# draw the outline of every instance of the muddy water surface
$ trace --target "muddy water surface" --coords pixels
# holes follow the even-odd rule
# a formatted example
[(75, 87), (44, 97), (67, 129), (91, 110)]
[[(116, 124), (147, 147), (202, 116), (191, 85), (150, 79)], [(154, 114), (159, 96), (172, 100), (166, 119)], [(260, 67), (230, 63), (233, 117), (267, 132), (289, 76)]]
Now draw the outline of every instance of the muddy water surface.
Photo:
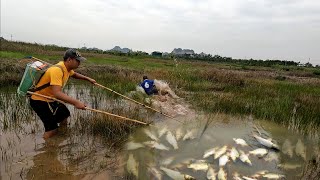
[[(318, 137), (309, 137), (287, 129), (272, 122), (255, 120), (253, 121), (248, 118), (232, 117), (224, 115), (209, 116), (195, 116), (196, 121), (189, 120), (188, 123), (182, 124), (175, 123), (171, 124), (167, 121), (164, 123), (159, 123), (154, 127), (149, 128), (151, 132), (158, 136), (160, 130), (167, 127), (172, 134), (176, 134), (177, 129), (181, 128), (185, 134), (191, 131), (195, 131), (194, 139), (184, 140), (178, 140), (178, 149), (174, 149), (164, 135), (157, 141), (170, 149), (168, 150), (161, 150), (149, 147), (145, 142), (153, 140), (142, 130), (132, 136), (131, 142), (135, 142), (145, 144), (146, 146), (138, 149), (125, 152), (126, 156), (132, 154), (138, 164), (138, 170), (139, 178), (146, 179), (157, 176), (151, 169), (158, 169), (163, 179), (172, 179), (159, 168), (163, 167), (177, 171), (183, 174), (191, 175), (197, 179), (206, 179), (207, 170), (195, 170), (187, 166), (193, 163), (203, 161), (213, 168), (217, 173), (221, 167), (226, 172), (228, 179), (232, 179), (235, 172), (243, 176), (249, 177), (264, 169), (273, 174), (283, 175), (288, 179), (299, 179), (307, 162), (318, 155), (319, 151), (319, 141)], [(225, 166), (219, 167), (219, 158), (214, 159), (213, 155), (203, 159), (204, 152), (209, 149), (216, 147), (220, 148), (227, 145), (227, 151), (233, 147), (240, 151), (247, 153), (258, 148), (264, 148), (268, 150), (268, 154), (262, 157), (253, 155), (249, 155), (252, 166), (237, 159), (234, 163), (231, 159)], [(253, 133), (265, 138), (272, 138), (275, 143), (279, 145), (279, 150), (268, 148), (260, 144), (252, 135)], [(237, 145), (232, 138), (243, 138), (248, 144), (248, 146)], [(203, 131), (208, 119), (211, 122), (204, 132)], [(303, 154), (299, 153), (301, 148), (305, 149)], [(285, 142), (291, 146), (285, 145)], [(264, 179), (261, 175), (259, 178)]]

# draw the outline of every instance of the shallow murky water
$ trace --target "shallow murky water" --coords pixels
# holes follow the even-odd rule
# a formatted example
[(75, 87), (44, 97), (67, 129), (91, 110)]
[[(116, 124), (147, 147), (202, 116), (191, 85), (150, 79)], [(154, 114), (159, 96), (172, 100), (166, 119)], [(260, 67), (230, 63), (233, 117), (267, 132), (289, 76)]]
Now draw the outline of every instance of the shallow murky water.
[[(160, 172), (162, 179), (172, 179), (160, 168), (164, 167), (184, 174), (190, 175), (197, 179), (206, 179), (207, 171), (206, 167), (202, 170), (195, 170), (189, 165), (199, 162), (204, 162), (215, 170), (216, 174), (222, 168), (226, 172), (228, 179), (232, 179), (235, 172), (242, 176), (249, 177), (260, 171), (265, 170), (273, 174), (283, 175), (288, 179), (299, 179), (307, 162), (318, 154), (320, 145), (319, 139), (305, 136), (286, 129), (283, 127), (268, 121), (253, 121), (248, 118), (232, 117), (224, 115), (215, 115), (210, 117), (201, 115), (203, 116), (195, 116), (193, 122), (190, 117), (187, 122), (180, 124), (175, 122), (172, 124), (168, 121), (156, 124), (156, 127), (147, 128), (154, 136), (159, 137), (159, 132), (167, 127), (171, 133), (176, 135), (177, 131), (183, 132), (183, 136), (190, 131), (194, 131), (193, 139), (186, 140), (180, 139), (177, 141), (178, 149), (175, 149), (168, 141), (165, 134), (156, 141), (169, 149), (167, 150), (161, 150), (156, 147), (152, 147), (147, 143), (154, 140), (147, 135), (145, 128), (141, 129), (133, 135), (129, 142), (142, 143), (143, 147), (125, 152), (130, 163), (129, 156), (132, 156), (135, 161), (137, 169), (130, 167), (125, 167), (128, 172), (134, 174), (134, 170), (138, 172), (138, 179), (146, 179), (155, 178), (160, 175), (154, 172)], [(223, 146), (227, 146), (226, 155), (233, 146), (239, 151), (241, 150), (246, 154), (253, 150), (260, 148), (267, 149), (268, 154), (263, 156), (249, 155), (252, 166), (243, 162), (238, 158), (233, 162), (230, 158), (228, 163), (224, 166), (219, 167), (219, 158), (215, 159), (213, 155), (203, 158), (205, 152), (209, 149), (216, 147), (222, 148)], [(265, 138), (272, 138), (275, 143), (279, 145), (279, 150), (269, 148), (262, 145), (252, 136), (253, 133)], [(236, 144), (233, 138), (242, 138), (247, 142), (248, 146), (243, 146)], [(205, 131), (203, 132), (207, 120), (210, 122)], [(301, 148), (304, 153), (301, 156)], [(261, 175), (259, 178), (265, 179)]]
[[(204, 152), (210, 148), (227, 146), (227, 150), (233, 147), (246, 153), (252, 150), (263, 147), (252, 137), (252, 133), (261, 134), (262, 137), (271, 138), (280, 146), (280, 151), (267, 148), (269, 153), (261, 159), (253, 155), (249, 155), (252, 165), (245, 164), (238, 159), (234, 162), (232, 160), (222, 167), (230, 180), (234, 171), (244, 176), (250, 176), (260, 170), (267, 170), (273, 173), (283, 174), (289, 179), (295, 179), (300, 176), (306, 162), (319, 152), (319, 139), (315, 137), (310, 137), (300, 134), (268, 121), (254, 120), (248, 117), (242, 118), (219, 114), (205, 115), (194, 111), (181, 99), (175, 100), (168, 98), (166, 102), (156, 101), (152, 102), (155, 108), (175, 117), (174, 119), (169, 119), (157, 114), (148, 115), (144, 109), (140, 108), (137, 113), (143, 114), (143, 116), (155, 121), (154, 126), (138, 128), (129, 136), (128, 142), (142, 143), (144, 147), (133, 150), (126, 150), (128, 144), (124, 144), (123, 150), (119, 153), (119, 148), (113, 148), (114, 143), (119, 143), (113, 139), (106, 139), (88, 132), (82, 123), (85, 119), (97, 115), (86, 111), (74, 110), (72, 106), (68, 106), (72, 114), (69, 127), (59, 132), (58, 136), (46, 141), (42, 139), (43, 129), (42, 124), (23, 99), (19, 100), (14, 92), (2, 92), (1, 96), (0, 129), (0, 146), (1, 150), (0, 169), (0, 179), (105, 179), (119, 179), (120, 177), (135, 178), (136, 170), (138, 175), (137, 179), (156, 179), (157, 176), (148, 169), (161, 173), (161, 179), (172, 179), (159, 167), (163, 167), (193, 176), (197, 179), (206, 179), (207, 170), (193, 170), (187, 166), (202, 159), (217, 172), (219, 168), (219, 160), (212, 157), (203, 158)], [(67, 92), (74, 97), (81, 99), (91, 107), (98, 109), (110, 110), (121, 107), (131, 112), (131, 103), (121, 100), (115, 101), (100, 94), (93, 94), (92, 89), (68, 87)], [(167, 132), (159, 138), (159, 132), (166, 127), (177, 139), (177, 130), (181, 137), (177, 142), (178, 149), (173, 149), (172, 145), (166, 140)], [(146, 130), (155, 135), (158, 143), (169, 149), (161, 150), (150, 147), (152, 139), (146, 134)], [(299, 140), (306, 149), (305, 159), (296, 153), (297, 144)], [(250, 145), (245, 147), (236, 144), (232, 138), (242, 138)], [(134, 159), (138, 166), (131, 166)], [(291, 148), (292, 157), (288, 148), (282, 149), (286, 146)], [(191, 131), (189, 138), (184, 135)]]

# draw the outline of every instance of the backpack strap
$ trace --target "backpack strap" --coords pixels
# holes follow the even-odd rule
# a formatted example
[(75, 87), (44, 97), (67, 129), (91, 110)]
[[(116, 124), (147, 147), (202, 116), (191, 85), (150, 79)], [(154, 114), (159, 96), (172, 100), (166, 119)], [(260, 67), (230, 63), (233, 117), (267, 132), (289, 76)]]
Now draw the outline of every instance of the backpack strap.
[[(45, 84), (36, 88), (31, 89), (28, 91), (34, 92), (39, 91), (46, 88), (50, 86), (50, 82), (49, 82)], [(64, 76), (64, 70), (63, 72), (62, 66), (58, 65), (54, 65), (50, 67), (55, 67), (53, 66), (58, 67), (61, 69), (61, 70), (63, 74), (62, 80)]]

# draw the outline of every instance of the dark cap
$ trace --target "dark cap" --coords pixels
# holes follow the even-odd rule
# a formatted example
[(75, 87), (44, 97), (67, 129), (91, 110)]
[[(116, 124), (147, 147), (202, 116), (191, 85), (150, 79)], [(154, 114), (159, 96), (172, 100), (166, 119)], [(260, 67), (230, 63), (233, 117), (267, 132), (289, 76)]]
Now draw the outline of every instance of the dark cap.
[(147, 76), (143, 76), (143, 80), (148, 79), (148, 77)]
[(65, 52), (64, 56), (64, 60), (68, 59), (69, 58), (74, 58), (79, 61), (83, 61), (87, 59), (83, 57), (82, 57), (79, 51), (78, 51), (74, 49), (69, 49)]

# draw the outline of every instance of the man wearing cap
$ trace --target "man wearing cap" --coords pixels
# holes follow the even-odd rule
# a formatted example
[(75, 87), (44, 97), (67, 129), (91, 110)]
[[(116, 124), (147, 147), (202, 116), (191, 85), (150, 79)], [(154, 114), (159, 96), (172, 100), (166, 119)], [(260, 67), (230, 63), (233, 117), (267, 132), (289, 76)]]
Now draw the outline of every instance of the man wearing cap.
[[(94, 84), (97, 82), (93, 79), (73, 71), (75, 69), (79, 67), (80, 63), (86, 60), (86, 58), (82, 57), (80, 53), (74, 49), (68, 49), (64, 55), (64, 60), (49, 68), (44, 74), (36, 86), (36, 93), (55, 98), (61, 100), (65, 102), (73, 105), (79, 109), (85, 109), (86, 105), (82, 102), (67, 95), (62, 90), (65, 85), (70, 77), (78, 79), (86, 80)], [(67, 125), (67, 119), (70, 115), (69, 111), (65, 105), (56, 101), (39, 96), (33, 94), (30, 99), (30, 104), (32, 108), (37, 114), (43, 122), (45, 128), (44, 139), (49, 138), (57, 134), (58, 125)]]

